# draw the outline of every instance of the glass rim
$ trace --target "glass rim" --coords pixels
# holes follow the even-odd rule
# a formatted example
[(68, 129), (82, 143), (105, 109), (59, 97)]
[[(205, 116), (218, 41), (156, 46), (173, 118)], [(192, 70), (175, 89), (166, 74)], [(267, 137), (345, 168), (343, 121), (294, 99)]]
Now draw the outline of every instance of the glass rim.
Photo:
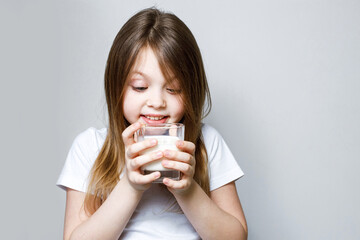
[(182, 123), (168, 123), (154, 124), (148, 123), (150, 124), (146, 123), (148, 124), (143, 124), (142, 129), (143, 127), (148, 128), (178, 128), (186, 126)]

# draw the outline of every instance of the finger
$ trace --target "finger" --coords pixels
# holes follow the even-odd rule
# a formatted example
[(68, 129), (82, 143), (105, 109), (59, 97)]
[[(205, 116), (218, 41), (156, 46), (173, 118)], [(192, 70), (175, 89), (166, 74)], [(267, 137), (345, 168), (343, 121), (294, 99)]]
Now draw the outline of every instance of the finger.
[(184, 141), (180, 140), (176, 142), (176, 145), (179, 150), (189, 153), (189, 154), (193, 155), (195, 152), (196, 147), (194, 143), (188, 141)]
[(164, 153), (164, 157), (165, 157), (170, 160), (174, 160), (186, 163), (191, 165), (195, 165), (195, 160), (193, 156), (186, 152), (182, 152), (173, 150), (165, 150)]
[(157, 144), (157, 140), (155, 139), (146, 139), (146, 140), (136, 143), (134, 143), (128, 147), (128, 148), (126, 152), (128, 158), (133, 158), (137, 156), (144, 150), (154, 146)]
[(163, 153), (160, 151), (156, 151), (158, 152), (154, 152), (147, 154), (142, 155), (130, 160), (129, 161), (130, 168), (131, 170), (135, 170), (140, 168), (144, 165), (154, 161), (159, 160), (163, 157)]
[(123, 141), (125, 145), (126, 146), (127, 146), (134, 143), (135, 142), (133, 136), (136, 131), (141, 128), (141, 123), (137, 122), (133, 124), (132, 124), (123, 131), (122, 135)]
[(148, 184), (159, 178), (161, 176), (160, 172), (157, 171), (150, 174), (144, 175), (143, 175), (139, 173), (135, 174), (132, 176), (130, 178), (132, 182), (139, 185), (143, 185)]
[(162, 160), (162, 165), (166, 168), (176, 170), (182, 172), (184, 175), (189, 176), (193, 176), (194, 174), (194, 170), (193, 166), (190, 165), (186, 163), (175, 161), (166, 160)]
[(163, 180), (163, 184), (167, 186), (168, 188), (175, 189), (186, 189), (190, 186), (191, 182), (191, 179), (187, 177), (184, 176), (181, 180), (178, 181), (167, 178), (164, 178)]

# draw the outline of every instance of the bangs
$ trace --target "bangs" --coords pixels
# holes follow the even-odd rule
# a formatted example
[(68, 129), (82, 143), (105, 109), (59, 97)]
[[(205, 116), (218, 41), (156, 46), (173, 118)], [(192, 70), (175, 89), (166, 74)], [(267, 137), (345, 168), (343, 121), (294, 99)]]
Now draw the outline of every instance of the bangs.
[(158, 61), (161, 71), (163, 74), (166, 80), (169, 85), (172, 85), (173, 81), (181, 81), (183, 78), (182, 74), (180, 73), (174, 63), (174, 59), (170, 56), (173, 54), (166, 54), (166, 52), (163, 47), (152, 44), (153, 45), (148, 44), (147, 47), (150, 47), (153, 51)]
[[(176, 88), (180, 88), (181, 92), (180, 96), (185, 106), (185, 109), (189, 107), (190, 85), (190, 78), (184, 74), (187, 71), (182, 71), (180, 66), (182, 65), (178, 55), (172, 51), (166, 50), (168, 49), (166, 46), (162, 46), (158, 43), (156, 44), (148, 44), (147, 47), (150, 47), (153, 51), (157, 59), (159, 66), (164, 77), (168, 85)], [(172, 48), (169, 49), (174, 50)]]

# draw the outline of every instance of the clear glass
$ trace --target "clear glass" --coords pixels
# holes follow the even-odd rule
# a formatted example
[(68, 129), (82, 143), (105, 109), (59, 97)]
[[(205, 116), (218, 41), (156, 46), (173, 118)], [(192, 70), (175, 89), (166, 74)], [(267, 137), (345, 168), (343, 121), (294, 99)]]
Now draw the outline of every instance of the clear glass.
[[(167, 123), (163, 124), (148, 124), (144, 125), (137, 131), (135, 135), (138, 142), (147, 139), (157, 139), (158, 143), (157, 145), (149, 149), (145, 150), (142, 154), (147, 154), (151, 152), (159, 151), (159, 150), (163, 151), (167, 149), (179, 151), (179, 150), (176, 146), (176, 141), (180, 140), (184, 140), (185, 128), (184, 124), (178, 123)], [(143, 166), (142, 170), (144, 174), (149, 174), (158, 170), (162, 176), (153, 182), (155, 183), (161, 183), (165, 177), (175, 180), (180, 180), (180, 172), (175, 170), (170, 169), (163, 167), (161, 163), (162, 159), (155, 161), (150, 163)]]

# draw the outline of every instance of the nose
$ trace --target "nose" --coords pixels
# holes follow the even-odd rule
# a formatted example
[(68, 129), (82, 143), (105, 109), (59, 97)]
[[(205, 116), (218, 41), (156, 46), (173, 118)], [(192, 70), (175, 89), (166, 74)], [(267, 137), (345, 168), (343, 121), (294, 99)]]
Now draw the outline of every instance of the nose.
[(156, 109), (158, 109), (166, 107), (166, 101), (162, 93), (157, 92), (157, 93), (150, 94), (150, 95), (147, 100), (147, 105), (148, 107), (152, 107)]

